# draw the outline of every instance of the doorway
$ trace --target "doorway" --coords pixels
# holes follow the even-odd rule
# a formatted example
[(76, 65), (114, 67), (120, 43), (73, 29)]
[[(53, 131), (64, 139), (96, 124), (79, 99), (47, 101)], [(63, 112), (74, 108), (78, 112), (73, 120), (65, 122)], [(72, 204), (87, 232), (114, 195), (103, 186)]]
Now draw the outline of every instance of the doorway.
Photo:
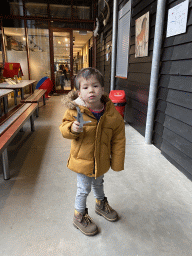
[(51, 67), (51, 78), (53, 82), (54, 86), (54, 91), (58, 93), (63, 93), (68, 92), (73, 89), (74, 85), (73, 84), (73, 78), (77, 73), (80, 69), (88, 67), (93, 66), (93, 60), (92, 56), (92, 51), (89, 50), (93, 48), (93, 31), (78, 30), (57, 28), (52, 28), (50, 32), (50, 55)]
[(52, 28), (50, 32), (50, 48), (51, 74), (51, 78), (54, 85), (54, 91), (58, 92), (62, 92), (69, 91), (73, 88), (72, 82), (72, 77), (73, 61), (73, 56), (71, 44), (72, 38), (72, 30), (67, 29), (53, 28)]

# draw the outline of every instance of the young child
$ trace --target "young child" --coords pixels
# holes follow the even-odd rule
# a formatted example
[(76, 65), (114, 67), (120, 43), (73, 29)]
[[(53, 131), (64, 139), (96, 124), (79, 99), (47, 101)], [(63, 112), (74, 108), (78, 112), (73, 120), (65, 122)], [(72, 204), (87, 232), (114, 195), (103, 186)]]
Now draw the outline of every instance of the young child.
[[(64, 100), (68, 108), (64, 115), (62, 124), (60, 126), (60, 130), (64, 138), (71, 139), (71, 149), (67, 167), (71, 170), (77, 173), (77, 191), (75, 203), (75, 210), (73, 222), (74, 226), (80, 230), (84, 235), (95, 235), (98, 231), (97, 226), (89, 216), (86, 206), (86, 200), (92, 188), (94, 195), (96, 199), (95, 212), (109, 221), (116, 221), (118, 217), (116, 211), (111, 208), (105, 196), (103, 186), (104, 178), (104, 174), (108, 171), (110, 167), (115, 171), (120, 171), (124, 169), (125, 145), (125, 130), (124, 121), (122, 117), (115, 108), (111, 100), (104, 93), (104, 80), (102, 74), (97, 70), (93, 68), (87, 68), (80, 70), (75, 79), (75, 84), (77, 91), (71, 91)], [(76, 121), (75, 116), (77, 116), (76, 106), (78, 106), (83, 114), (84, 121), (92, 121), (87, 123), (81, 128), (79, 127), (80, 123)]]

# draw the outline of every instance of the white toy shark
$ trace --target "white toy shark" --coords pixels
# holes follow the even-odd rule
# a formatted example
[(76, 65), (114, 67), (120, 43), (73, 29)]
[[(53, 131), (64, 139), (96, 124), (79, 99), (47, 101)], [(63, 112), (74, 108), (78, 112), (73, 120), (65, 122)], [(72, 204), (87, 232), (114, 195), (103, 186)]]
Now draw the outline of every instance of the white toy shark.
[(79, 123), (80, 123), (79, 128), (82, 128), (84, 124), (92, 122), (90, 121), (84, 121), (83, 116), (83, 115), (80, 110), (78, 106), (76, 106), (77, 112), (77, 117), (74, 116)]

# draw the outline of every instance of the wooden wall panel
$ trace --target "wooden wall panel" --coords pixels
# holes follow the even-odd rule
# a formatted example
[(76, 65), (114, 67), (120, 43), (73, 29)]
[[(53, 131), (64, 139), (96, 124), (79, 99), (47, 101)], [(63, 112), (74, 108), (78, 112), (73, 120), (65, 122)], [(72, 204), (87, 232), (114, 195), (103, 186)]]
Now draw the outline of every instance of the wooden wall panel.
[(191, 180), (192, 180), (192, 174), (186, 170), (186, 167), (185, 169), (179, 164), (171, 157), (168, 155), (163, 151), (162, 150), (162, 155), (177, 168), (188, 178)]
[(174, 118), (178, 120), (179, 120), (184, 123), (192, 126), (192, 111), (189, 109), (181, 107), (180, 106), (169, 103), (167, 103), (167, 105), (166, 109), (165, 114)]
[[(187, 31), (185, 33), (167, 38), (164, 36), (164, 40), (162, 49), (161, 64), (159, 83), (159, 87), (157, 97), (157, 103), (155, 119), (153, 141), (156, 146), (160, 148), (163, 155), (178, 168), (183, 172), (192, 178), (192, 121), (192, 53), (192, 1), (190, 1), (189, 8), (187, 26)], [(182, 0), (168, 0), (167, 5), (166, 18), (168, 13), (168, 9), (182, 2)], [(164, 35), (166, 34), (166, 25), (165, 27)], [(161, 139), (161, 145), (159, 146), (159, 142)], [(163, 128), (159, 129), (163, 124)]]
[[(116, 89), (120, 89), (125, 90), (126, 94), (127, 101), (127, 105), (125, 113), (125, 120), (129, 123), (136, 129), (144, 136), (145, 132), (147, 109), (149, 89), (151, 70), (152, 57), (153, 53), (154, 33), (155, 22), (157, 1), (155, 0), (148, 0), (144, 1), (140, 0), (132, 1), (132, 14), (130, 32), (130, 40), (129, 59), (128, 74), (127, 79), (116, 79)], [(135, 20), (144, 14), (149, 11), (150, 15), (149, 30), (149, 51), (148, 56), (145, 57), (135, 58)]]
[[(96, 58), (96, 68), (103, 74), (105, 83), (105, 91), (109, 93), (110, 89), (111, 71), (111, 56), (112, 36), (112, 29), (113, 9), (113, 1), (111, 0), (109, 1), (108, 1), (110, 8), (110, 18), (106, 26), (105, 27), (102, 25), (102, 21), (100, 21), (100, 25), (99, 34), (97, 37)], [(110, 48), (110, 52), (108, 62), (106, 59), (106, 53), (108, 53), (108, 45)], [(121, 3), (122, 5), (125, 0), (122, 0)]]
[(163, 134), (163, 139), (167, 141), (176, 148), (180, 151), (184, 153), (186, 155), (191, 158), (192, 154), (192, 151), (191, 142), (182, 137), (177, 134), (166, 128), (165, 127)]
[(191, 52), (192, 47), (192, 43), (186, 43), (181, 45), (177, 45), (174, 47), (168, 47), (164, 49), (162, 57), (162, 61), (171, 60), (171, 61), (176, 60), (180, 60), (191, 59), (192, 57), (192, 50)]
[(191, 67), (192, 63), (192, 60), (183, 60), (181, 66), (181, 61), (170, 61), (162, 62), (162, 65), (161, 74), (178, 75), (178, 76), (181, 75), (185, 76), (186, 75), (192, 75), (192, 71)]
[[(189, 12), (187, 24), (187, 32), (170, 38), (166, 38), (166, 30), (168, 9), (182, 2), (184, 0), (168, 0), (166, 7), (164, 38), (162, 46), (162, 50), (159, 81), (158, 86), (156, 109), (154, 124), (153, 144), (160, 149), (163, 155), (178, 168), (187, 175), (191, 176), (192, 152), (192, 74), (192, 1), (190, 1), (189, 8)], [(157, 1), (155, 0), (132, 0), (132, 14), (130, 32), (130, 42), (129, 57), (128, 74), (127, 79), (116, 78), (116, 85), (115, 89), (120, 89), (125, 90), (127, 102), (125, 116), (125, 120), (144, 136), (145, 132), (148, 99), (153, 51)], [(149, 45), (149, 53), (147, 57), (135, 58), (135, 20), (147, 12), (148, 10), (150, 13)], [(111, 29), (106, 28), (103, 32), (103, 42), (98, 36), (97, 45), (97, 57), (98, 55), (97, 65), (101, 72), (104, 72), (104, 77), (106, 85), (105, 90), (109, 91), (110, 84), (111, 60), (106, 62), (106, 53), (107, 45), (112, 43), (112, 34)], [(128, 1), (124, 0), (119, 2), (119, 10)]]
[(164, 123), (164, 127), (174, 132), (180, 136), (192, 142), (192, 133), (191, 126), (185, 123), (181, 122), (181, 121), (169, 116), (166, 116), (165, 119)]
[(164, 139), (161, 148), (162, 152), (166, 154), (171, 159), (173, 164), (177, 163), (178, 164), (177, 167), (180, 168), (180, 166), (190, 174), (192, 175), (192, 170), (191, 165), (192, 167), (192, 161), (191, 157), (189, 157), (183, 153), (175, 147), (170, 144), (170, 143), (165, 140)]
[[(187, 176), (192, 178), (192, 85), (192, 7), (192, 0), (189, 1), (189, 8), (186, 33), (166, 38), (166, 29), (167, 25), (168, 9), (173, 7), (184, 1), (182, 0), (166, 0), (166, 8), (164, 34), (163, 38), (160, 71), (158, 85), (158, 90), (156, 102), (156, 110), (154, 122), (153, 144), (160, 149), (164, 156)], [(120, 89), (125, 90), (127, 103), (126, 105), (125, 120), (144, 136), (145, 132), (148, 99), (153, 51), (155, 26), (156, 16), (157, 0), (132, 0), (132, 13), (130, 31), (130, 38), (129, 57), (128, 74), (127, 79), (116, 78), (115, 83), (115, 89)], [(104, 74), (105, 86), (105, 90), (109, 92), (110, 85), (111, 63), (111, 59), (107, 62), (106, 60), (107, 46), (112, 44), (112, 11), (111, 14), (110, 23), (102, 30), (103, 34), (100, 34), (97, 38), (97, 68)], [(147, 57), (135, 58), (135, 20), (144, 14), (149, 11), (150, 15), (149, 38), (149, 52)], [(120, 0), (118, 10), (120, 10), (129, 0)], [(111, 0), (109, 2), (112, 9), (113, 0)]]
[(177, 90), (182, 91), (192, 92), (192, 85), (191, 87), (192, 81), (192, 77), (188, 76), (179, 76), (161, 75), (159, 82), (159, 87), (164, 87)]
[[(116, 78), (115, 85), (115, 89), (125, 90), (126, 94), (127, 103), (125, 116), (125, 120), (130, 123), (144, 136), (145, 130), (145, 125), (146, 119), (148, 98), (149, 90), (151, 67), (153, 51), (154, 35), (156, 12), (157, 0), (132, 0), (132, 13), (130, 31), (130, 40), (129, 59), (128, 74), (127, 79)], [(112, 45), (112, 11), (111, 13), (111, 23), (103, 29), (101, 34), (97, 37), (97, 68), (103, 73), (105, 82), (105, 91), (109, 92), (110, 85), (111, 67), (111, 58), (106, 62), (107, 45)], [(149, 43), (149, 53), (147, 57), (135, 58), (135, 20), (144, 14), (149, 11), (150, 13)], [(119, 1), (118, 10), (121, 10), (124, 5), (129, 1), (127, 0)], [(111, 0), (109, 2), (112, 10), (112, 5), (113, 1)], [(101, 42), (101, 37), (103, 39)]]

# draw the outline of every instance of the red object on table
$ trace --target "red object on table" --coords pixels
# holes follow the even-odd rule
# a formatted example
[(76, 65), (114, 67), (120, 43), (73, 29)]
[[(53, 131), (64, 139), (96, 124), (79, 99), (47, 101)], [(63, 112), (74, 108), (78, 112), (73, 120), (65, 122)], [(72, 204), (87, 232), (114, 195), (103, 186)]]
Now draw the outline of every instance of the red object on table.
[(112, 90), (109, 95), (109, 97), (114, 104), (116, 109), (122, 116), (124, 119), (124, 113), (126, 102), (126, 98), (125, 91), (123, 90)]
[(16, 75), (19, 76), (23, 76), (23, 74), (20, 63), (5, 63), (4, 67), (3, 76), (7, 78), (13, 78), (15, 74)]

